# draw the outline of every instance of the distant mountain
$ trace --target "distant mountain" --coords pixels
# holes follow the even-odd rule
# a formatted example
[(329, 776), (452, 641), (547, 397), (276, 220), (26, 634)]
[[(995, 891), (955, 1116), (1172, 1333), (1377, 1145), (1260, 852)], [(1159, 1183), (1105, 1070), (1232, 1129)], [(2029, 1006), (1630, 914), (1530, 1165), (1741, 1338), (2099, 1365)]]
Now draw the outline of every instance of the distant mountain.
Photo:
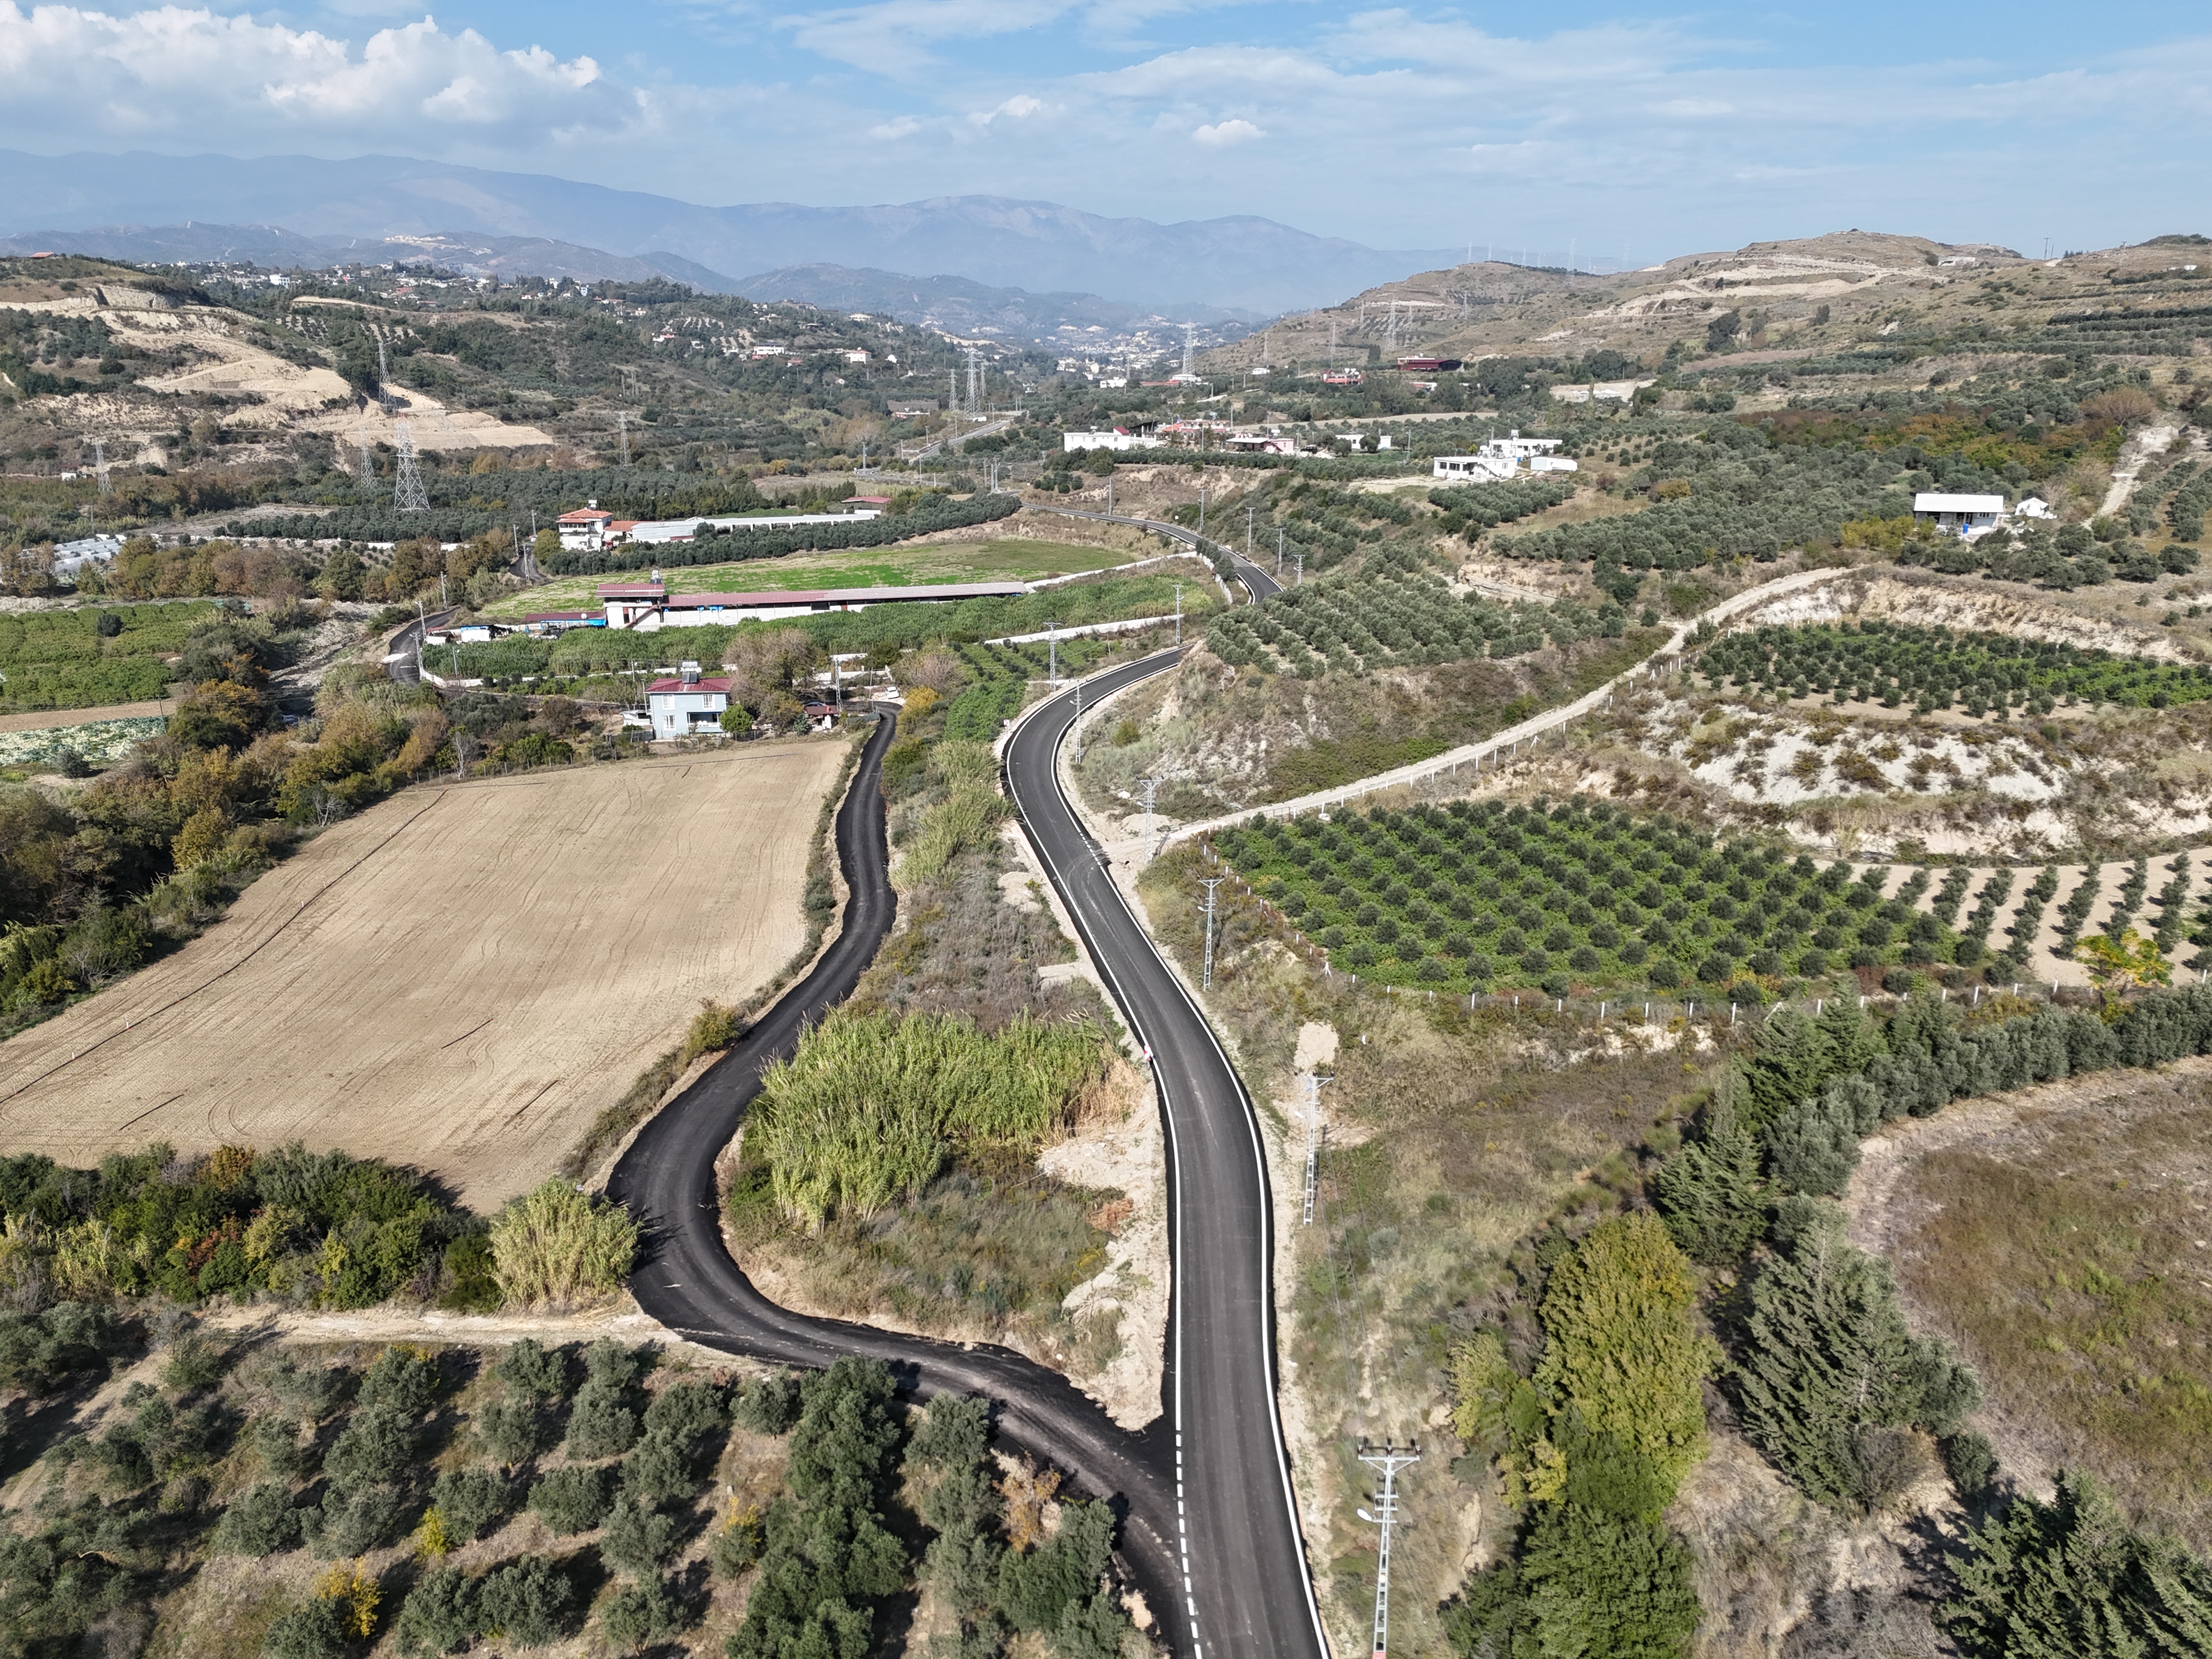
[(1449, 250), (1382, 251), (1245, 216), (1164, 225), (1138, 218), (1107, 218), (1057, 204), (989, 197), (945, 198), (902, 204), (830, 208), (769, 203), (715, 208), (538, 175), (500, 173), (398, 157), (240, 159), (82, 153), (55, 158), (0, 150), (0, 172), (9, 182), (0, 204), (0, 234), (56, 234), (107, 227), (204, 222), (312, 239), (443, 235), (539, 240), (644, 260), (681, 258), (708, 272), (770, 271), (816, 264), (941, 274), (1031, 294), (1113, 294), (1132, 305), (1168, 308), (1200, 304), (1268, 315), (1333, 302), (1349, 293), (1454, 262)]
[(447, 232), (380, 238), (305, 236), (277, 226), (198, 223), (162, 226), (111, 225), (74, 230), (47, 229), (0, 237), (0, 255), (42, 252), (70, 252), (143, 264), (223, 261), (312, 270), (348, 264), (431, 259), (440, 265), (473, 275), (566, 276), (585, 283), (610, 279), (642, 281), (662, 276), (714, 294), (736, 291), (732, 278), (672, 253), (658, 252), (631, 257), (544, 238), (474, 236)]
[(892, 271), (817, 264), (786, 268), (742, 279), (732, 285), (735, 292), (758, 301), (799, 301), (831, 310), (869, 313), (963, 335), (988, 333), (1018, 339), (1050, 340), (1061, 328), (1099, 328), (1113, 333), (1149, 325), (1169, 329), (1187, 322), (1205, 325), (1260, 321), (1254, 314), (1195, 303), (1155, 309), (1080, 293), (1032, 294), (1018, 288), (996, 288), (957, 276), (914, 277)]

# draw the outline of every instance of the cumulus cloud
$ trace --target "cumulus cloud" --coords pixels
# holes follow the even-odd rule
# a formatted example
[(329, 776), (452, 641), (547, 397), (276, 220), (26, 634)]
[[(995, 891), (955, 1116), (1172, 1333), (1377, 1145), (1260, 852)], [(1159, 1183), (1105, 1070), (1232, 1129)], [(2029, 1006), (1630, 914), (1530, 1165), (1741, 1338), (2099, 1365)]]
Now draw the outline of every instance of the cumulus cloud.
[(0, 142), (44, 149), (57, 133), (98, 131), (100, 148), (163, 147), (186, 141), (232, 150), (286, 145), (436, 146), (443, 140), (519, 144), (585, 127), (622, 128), (638, 117), (635, 94), (610, 82), (591, 57), (563, 60), (538, 46), (502, 50), (471, 28), (448, 33), (430, 19), (373, 33), (361, 46), (311, 30), (172, 5), (120, 15), (68, 5), (40, 5), (27, 14), (10, 0), (0, 0), (0, 73), (10, 91), (0, 111)]
[(977, 126), (987, 126), (1001, 118), (1019, 120), (1037, 114), (1046, 107), (1041, 100), (1027, 94), (1018, 94), (1005, 100), (991, 111), (971, 113), (968, 119)]
[(1220, 147), (1231, 146), (1266, 137), (1264, 130), (1253, 123), (1240, 118), (1234, 118), (1214, 124), (1200, 125), (1193, 131), (1192, 137), (1200, 143)]

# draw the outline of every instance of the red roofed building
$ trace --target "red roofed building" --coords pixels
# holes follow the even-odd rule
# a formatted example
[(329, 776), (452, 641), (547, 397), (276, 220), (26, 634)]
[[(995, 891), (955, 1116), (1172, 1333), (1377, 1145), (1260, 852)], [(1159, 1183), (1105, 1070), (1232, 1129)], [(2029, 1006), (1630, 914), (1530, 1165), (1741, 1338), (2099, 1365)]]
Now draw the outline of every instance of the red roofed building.
[(646, 690), (647, 709), (654, 739), (667, 739), (695, 735), (721, 736), (720, 716), (728, 707), (734, 681), (726, 678), (702, 678), (698, 662), (682, 663), (678, 677), (653, 681)]
[(580, 550), (597, 550), (605, 545), (610, 527), (614, 520), (612, 514), (598, 508), (595, 499), (585, 507), (561, 514), (556, 523), (562, 548)]

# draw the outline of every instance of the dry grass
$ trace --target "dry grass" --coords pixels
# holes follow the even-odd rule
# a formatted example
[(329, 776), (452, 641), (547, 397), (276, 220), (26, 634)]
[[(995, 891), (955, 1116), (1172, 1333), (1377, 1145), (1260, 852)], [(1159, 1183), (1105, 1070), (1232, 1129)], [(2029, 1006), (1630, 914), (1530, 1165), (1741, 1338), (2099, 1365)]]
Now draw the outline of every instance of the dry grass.
[(2139, 1522), (2176, 1532), (2201, 1551), (2212, 1547), (2212, 1079), (2185, 1073), (2029, 1091), (2016, 1114), (1996, 1118), (1972, 1138), (1911, 1154), (1887, 1205), (1900, 1282), (1917, 1317), (1949, 1334), (1980, 1372), (1990, 1398), (1981, 1414), (2013, 1474), (2039, 1483), (2058, 1467), (2092, 1468), (2111, 1483)]
[(791, 957), (805, 934), (800, 901), (818, 802), (846, 756), (842, 738), (750, 744), (728, 754), (547, 772), (410, 790), (335, 828), (250, 889), (220, 925), (163, 961), (0, 1046), (0, 1122), (11, 1151), (41, 1151), (77, 1165), (163, 1139), (188, 1152), (233, 1142), (272, 1146), (293, 1139), (425, 1168), (485, 1209), (550, 1175), (581, 1130), (655, 1057), (678, 1042), (702, 997), (738, 1002)]

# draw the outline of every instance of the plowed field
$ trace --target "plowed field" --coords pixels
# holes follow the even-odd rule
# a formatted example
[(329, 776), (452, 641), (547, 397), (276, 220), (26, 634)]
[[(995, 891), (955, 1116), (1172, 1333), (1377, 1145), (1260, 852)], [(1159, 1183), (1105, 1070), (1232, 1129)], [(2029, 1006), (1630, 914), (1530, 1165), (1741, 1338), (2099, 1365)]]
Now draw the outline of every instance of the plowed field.
[(845, 751), (842, 740), (814, 739), (744, 747), (727, 755), (557, 770), (410, 790), (335, 828), (247, 890), (223, 922), (170, 957), (0, 1046), (0, 1151), (41, 1151), (76, 1166), (159, 1139), (187, 1152), (232, 1142), (266, 1147), (291, 1139), (410, 1164), (441, 1176), (470, 1205), (486, 1209), (545, 1177), (600, 1109), (617, 1100), (652, 1058), (677, 1043), (702, 998), (743, 999), (793, 954), (804, 939), (800, 903), (811, 836)]

